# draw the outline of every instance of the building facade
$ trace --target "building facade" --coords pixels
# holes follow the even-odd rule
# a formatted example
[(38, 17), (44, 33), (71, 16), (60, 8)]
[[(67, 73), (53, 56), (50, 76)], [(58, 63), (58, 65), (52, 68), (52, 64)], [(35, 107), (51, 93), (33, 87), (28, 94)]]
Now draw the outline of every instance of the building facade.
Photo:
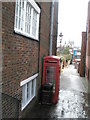
[(81, 77), (85, 77), (85, 44), (86, 36), (86, 32), (82, 32), (82, 39), (81, 50), (81, 54), (80, 67), (80, 75)]
[(87, 38), (86, 51), (86, 76), (89, 81), (90, 79), (90, 2), (89, 0), (88, 7), (88, 14), (87, 27)]
[[(50, 43), (51, 20), (51, 14), (52, 2), (36, 2), (33, 0), (25, 0), (27, 1), (21, 0), (16, 0), (16, 2), (2, 2), (2, 32), (2, 73), (1, 90), (2, 107), (1, 108), (1, 117), (4, 118), (21, 118), (25, 117), (26, 113), (37, 103), (38, 99), (39, 90), (41, 85), (42, 75), (42, 67), (43, 67), (42, 63), (43, 57), (49, 55)], [(55, 55), (56, 53), (57, 30), (57, 21), (58, 3), (54, 3), (53, 22), (53, 32), (52, 37), (53, 35), (52, 44), (52, 54)]]

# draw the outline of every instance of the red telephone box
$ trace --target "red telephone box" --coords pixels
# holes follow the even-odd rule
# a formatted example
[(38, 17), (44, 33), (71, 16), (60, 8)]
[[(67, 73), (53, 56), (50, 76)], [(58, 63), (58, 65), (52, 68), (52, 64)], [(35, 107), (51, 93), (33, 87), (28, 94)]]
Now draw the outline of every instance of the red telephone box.
[(53, 86), (52, 103), (56, 104), (54, 103), (57, 103), (58, 100), (59, 88), (60, 72), (60, 57), (54, 56), (46, 56), (45, 58), (44, 56), (43, 63), (43, 75), (42, 86), (44, 86), (46, 84), (52, 84)]

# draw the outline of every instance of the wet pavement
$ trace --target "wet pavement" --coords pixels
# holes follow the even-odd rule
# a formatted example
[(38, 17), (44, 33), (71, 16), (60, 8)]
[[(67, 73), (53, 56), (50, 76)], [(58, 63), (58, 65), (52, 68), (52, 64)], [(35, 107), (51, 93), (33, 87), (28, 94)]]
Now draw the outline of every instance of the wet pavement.
[(88, 118), (88, 93), (87, 95), (88, 91), (88, 85), (86, 80), (84, 79), (86, 78), (81, 78), (77, 72), (77, 71), (74, 67), (74, 65), (69, 65), (68, 67), (64, 68), (63, 72), (61, 73), (60, 80), (60, 86), (58, 102), (56, 105), (45, 105), (37, 104), (26, 116), (26, 118), (50, 118), (48, 119), (52, 118), (56, 120), (59, 118)]

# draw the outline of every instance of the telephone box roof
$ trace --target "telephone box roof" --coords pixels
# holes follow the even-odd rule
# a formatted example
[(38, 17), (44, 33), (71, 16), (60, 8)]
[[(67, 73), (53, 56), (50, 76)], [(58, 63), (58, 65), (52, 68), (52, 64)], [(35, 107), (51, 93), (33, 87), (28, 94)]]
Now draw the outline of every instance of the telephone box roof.
[(52, 55), (53, 56), (45, 56), (44, 59), (49, 59), (60, 60), (60, 57)]

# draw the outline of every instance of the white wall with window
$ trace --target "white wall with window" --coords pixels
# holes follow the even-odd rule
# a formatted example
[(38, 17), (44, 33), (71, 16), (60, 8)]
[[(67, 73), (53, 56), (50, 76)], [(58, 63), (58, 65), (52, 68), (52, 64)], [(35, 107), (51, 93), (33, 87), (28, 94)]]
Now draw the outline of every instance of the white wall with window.
[(20, 85), (22, 88), (22, 109), (21, 107), (22, 111), (30, 102), (35, 96), (36, 86), (36, 79), (38, 75), (39, 74), (36, 74), (32, 76), (25, 80), (20, 83)]
[(37, 4), (36, 4), (34, 0), (16, 0), (16, 4), (15, 17), (15, 24), (14, 28), (15, 32), (21, 34), (25, 36), (30, 37), (37, 40), (39, 39), (38, 35), (39, 37), (39, 23), (40, 9)]

